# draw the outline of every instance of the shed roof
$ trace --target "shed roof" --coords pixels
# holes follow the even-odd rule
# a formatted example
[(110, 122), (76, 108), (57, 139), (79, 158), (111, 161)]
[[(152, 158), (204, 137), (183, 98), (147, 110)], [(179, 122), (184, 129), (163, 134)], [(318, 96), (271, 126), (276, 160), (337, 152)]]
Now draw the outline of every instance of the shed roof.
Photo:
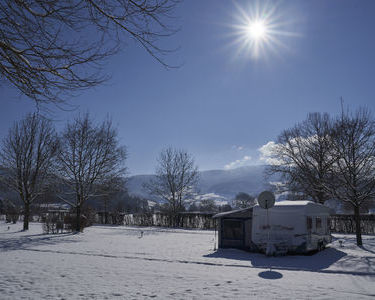
[(233, 215), (246, 212), (249, 211), (250, 211), (254, 208), (253, 207), (249, 207), (249, 208), (235, 210), (219, 213), (213, 216), (212, 218), (217, 219), (215, 218), (230, 217), (232, 215)]

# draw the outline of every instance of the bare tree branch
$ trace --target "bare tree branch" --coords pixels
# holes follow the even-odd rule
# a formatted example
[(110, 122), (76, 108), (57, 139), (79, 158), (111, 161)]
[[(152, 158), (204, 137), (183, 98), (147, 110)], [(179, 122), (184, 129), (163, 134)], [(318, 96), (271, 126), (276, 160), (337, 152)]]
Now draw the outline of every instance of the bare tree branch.
[(173, 67), (164, 60), (164, 56), (171, 51), (159, 46), (159, 39), (173, 34), (177, 31), (171, 25), (171, 14), (179, 0), (145, 0), (141, 1), (123, 0), (57, 0), (41, 1), (5, 0), (0, 2), (0, 72), (2, 80), (11, 84), (24, 95), (32, 99), (40, 106), (48, 103), (61, 104), (68, 98), (75, 95), (80, 91), (98, 85), (109, 78), (101, 73), (101, 65), (107, 57), (116, 53), (123, 42), (129, 39), (135, 40), (139, 44), (154, 58), (165, 67)]
[(285, 180), (290, 191), (302, 193), (317, 202), (323, 203), (331, 197), (325, 190), (323, 185), (329, 171), (330, 167), (335, 161), (331, 156), (330, 147), (331, 120), (328, 114), (310, 113), (306, 120), (290, 129), (285, 130), (279, 135), (276, 146), (273, 152), (272, 157), (276, 163), (271, 165), (267, 171), (270, 174), (278, 173), (282, 175), (283, 179)]

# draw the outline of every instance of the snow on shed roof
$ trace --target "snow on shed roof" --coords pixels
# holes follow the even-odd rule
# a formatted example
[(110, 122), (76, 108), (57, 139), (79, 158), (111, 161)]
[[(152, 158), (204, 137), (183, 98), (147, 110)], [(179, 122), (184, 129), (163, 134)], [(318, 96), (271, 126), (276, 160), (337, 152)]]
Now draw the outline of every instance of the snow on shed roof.
[(225, 212), (219, 213), (213, 216), (212, 218), (219, 218), (230, 215), (243, 212), (250, 210), (252, 210), (253, 207), (249, 207), (249, 208), (234, 210), (229, 211)]

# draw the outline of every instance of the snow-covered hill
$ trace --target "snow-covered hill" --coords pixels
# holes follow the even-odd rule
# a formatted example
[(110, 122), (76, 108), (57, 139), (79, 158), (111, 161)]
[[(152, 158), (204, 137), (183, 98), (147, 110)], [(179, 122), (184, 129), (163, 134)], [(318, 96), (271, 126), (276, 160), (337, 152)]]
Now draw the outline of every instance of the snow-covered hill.
[[(256, 195), (267, 188), (268, 179), (266, 181), (264, 172), (266, 166), (262, 165), (256, 166), (248, 166), (230, 170), (212, 170), (200, 172), (200, 182), (198, 188), (198, 192), (202, 195), (209, 194), (216, 195), (218, 199), (226, 199), (228, 200), (233, 199), (238, 192), (245, 192), (252, 195)], [(151, 179), (152, 179), (153, 175), (137, 175), (129, 178), (128, 183), (128, 187), (129, 193), (135, 195), (147, 198), (151, 198), (142, 186)], [(269, 181), (275, 181), (275, 177), (273, 179)]]

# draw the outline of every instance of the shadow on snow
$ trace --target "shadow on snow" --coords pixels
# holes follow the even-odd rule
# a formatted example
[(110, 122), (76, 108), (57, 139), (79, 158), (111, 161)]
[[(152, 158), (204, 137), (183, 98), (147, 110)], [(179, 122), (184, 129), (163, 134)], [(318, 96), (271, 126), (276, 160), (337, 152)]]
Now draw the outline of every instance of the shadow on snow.
[(79, 242), (74, 240), (67, 240), (66, 237), (75, 235), (78, 233), (65, 233), (61, 234), (33, 234), (20, 236), (16, 236), (12, 238), (8, 239), (3, 239), (5, 240), (0, 239), (0, 252), (10, 251), (17, 250), (28, 250), (29, 248), (37, 246), (54, 245), (61, 243), (74, 242)]
[(204, 256), (206, 257), (219, 258), (246, 261), (250, 262), (253, 267), (266, 268), (275, 268), (295, 270), (316, 271), (326, 269), (344, 257), (347, 254), (334, 248), (327, 248), (326, 250), (310, 255), (292, 255), (277, 257), (268, 257), (263, 254), (257, 253), (250, 253), (235, 249), (220, 249), (213, 253)]
[[(375, 272), (374, 268), (375, 264), (375, 257), (371, 256), (359, 256), (349, 255), (342, 251), (332, 247), (310, 255), (295, 255), (276, 257), (268, 257), (263, 254), (257, 253), (251, 253), (235, 249), (219, 249), (215, 252), (210, 254), (204, 255), (204, 257), (215, 258), (221, 258), (240, 261), (247, 262), (253, 267), (260, 268), (281, 270), (304, 271), (339, 274), (362, 275), (375, 276)], [(339, 268), (328, 269), (328, 268), (333, 265)]]
[(258, 273), (258, 276), (264, 279), (272, 279), (272, 280), (276, 279), (280, 279), (284, 276), (280, 273), (275, 271), (271, 271), (271, 270), (269, 271), (265, 271)]

